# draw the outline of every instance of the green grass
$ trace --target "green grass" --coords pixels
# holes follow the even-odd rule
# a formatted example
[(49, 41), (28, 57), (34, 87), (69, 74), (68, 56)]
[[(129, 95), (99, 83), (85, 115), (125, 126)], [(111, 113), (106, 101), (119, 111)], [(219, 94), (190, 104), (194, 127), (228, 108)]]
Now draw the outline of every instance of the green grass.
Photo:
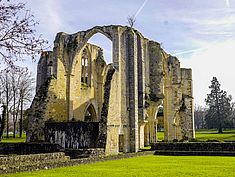
[(235, 176), (234, 170), (235, 164), (235, 157), (214, 157), (192, 156), (160, 156), (148, 155), (150, 156), (145, 156), (127, 159), (109, 161), (77, 166), (59, 168), (34, 172), (28, 172), (6, 175), (6, 177), (34, 177), (38, 176), (43, 177), (77, 177), (81, 176), (84, 177), (89, 176), (100, 177), (109, 176), (107, 177), (126, 176), (149, 176), (147, 177), (156, 176), (167, 176), (171, 177), (184, 176), (195, 176), (193, 177), (202, 176), (210, 176), (214, 177), (218, 176), (222, 177)]
[(16, 138), (13, 138), (13, 137), (12, 133), (9, 137), (8, 139), (4, 133), (4, 135), (0, 143), (2, 142), (5, 143), (12, 143), (25, 142), (26, 140), (26, 135), (27, 134), (23, 133), (21, 138), (20, 139), (18, 134), (17, 133)]
[[(235, 129), (231, 130), (224, 130), (222, 134), (219, 134), (217, 130), (211, 130), (203, 129), (205, 130), (201, 129), (203, 130), (197, 130), (196, 133), (196, 139), (199, 141), (215, 140), (224, 141), (235, 141)], [(165, 140), (164, 139), (164, 132), (157, 132), (158, 140), (159, 141)]]
[(204, 130), (196, 131), (196, 139), (199, 141), (215, 140), (224, 141), (235, 141), (235, 129), (233, 130), (224, 130), (222, 134), (218, 134), (218, 131), (216, 130)]
[(157, 132), (158, 141), (160, 141), (164, 140), (164, 132), (162, 131), (158, 131), (160, 132)]

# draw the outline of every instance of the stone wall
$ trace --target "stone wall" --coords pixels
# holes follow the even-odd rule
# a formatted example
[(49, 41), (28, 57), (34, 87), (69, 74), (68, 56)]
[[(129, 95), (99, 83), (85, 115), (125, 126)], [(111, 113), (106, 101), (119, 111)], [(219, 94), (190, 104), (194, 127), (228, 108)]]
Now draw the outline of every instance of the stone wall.
[(223, 142), (225, 143), (219, 142), (196, 142), (182, 143), (178, 142), (176, 143), (156, 143), (152, 145), (151, 146), (151, 150), (155, 150), (174, 151), (222, 151), (228, 151), (235, 152), (235, 143), (233, 142)]
[(111, 87), (111, 83), (115, 70), (111, 65), (106, 75), (106, 79), (104, 87), (104, 92), (103, 103), (101, 113), (101, 117), (99, 127), (99, 133), (98, 146), (104, 148), (106, 146), (107, 134), (107, 119), (109, 111), (109, 107)]
[(40, 86), (40, 87), (36, 93), (32, 103), (30, 109), (28, 116), (29, 120), (28, 126), (26, 134), (26, 141), (29, 142), (41, 142), (45, 140), (44, 137), (44, 125), (45, 121), (44, 117), (46, 117), (46, 113), (48, 101), (49, 96), (50, 98), (49, 91), (49, 86), (52, 79), (53, 78), (47, 78)]
[(184, 136), (186, 136), (190, 138), (193, 137), (193, 138), (195, 137), (194, 118), (194, 107), (193, 98), (193, 94), (192, 87), (193, 89), (192, 82), (192, 70), (190, 69), (181, 69), (182, 91), (182, 99), (183, 103), (182, 103), (185, 107), (181, 114), (182, 120), (183, 121), (182, 126)]
[[(17, 166), (15, 166), (11, 164), (7, 165), (7, 167), (3, 165), (0, 165), (0, 170), (0, 174), (11, 173), (21, 172), (26, 171), (30, 171), (43, 170), (47, 169), (63, 167), (68, 166), (72, 166), (84, 164), (88, 164), (97, 162), (101, 162), (109, 160), (117, 160), (126, 158), (130, 158), (147, 155), (151, 155), (155, 152), (151, 151), (143, 151), (145, 152), (131, 153), (121, 154), (117, 155), (107, 156), (103, 156), (87, 158), (74, 159), (68, 160), (69, 158), (65, 156), (63, 156), (59, 159), (56, 162), (55, 160), (47, 162), (47, 155), (39, 154), (38, 153), (37, 157), (45, 157), (39, 159), (36, 164), (32, 163), (28, 164), (24, 164), (24, 162)], [(15, 162), (19, 157), (19, 156), (14, 156), (13, 158)], [(31, 154), (27, 158), (25, 155), (24, 159), (32, 158)], [(0, 157), (0, 164), (1, 164), (1, 158), (8, 158), (6, 157)], [(54, 152), (53, 154), (49, 154), (48, 156), (54, 155)], [(57, 157), (57, 153), (55, 156)]]
[(43, 142), (45, 143), (1, 143), (0, 146), (0, 154), (3, 155), (13, 154), (22, 155), (32, 154), (45, 153), (62, 152), (64, 151), (64, 147), (63, 149), (60, 145), (51, 143), (47, 143)]
[(66, 155), (62, 152), (59, 152), (55, 153), (38, 154), (24, 155), (20, 155), (4, 156), (0, 157), (0, 174), (5, 173), (10, 173), (20, 171), (25, 171), (42, 169), (46, 169), (50, 168), (50, 164), (55, 164), (68, 162), (71, 159), (67, 156), (64, 156)]
[(46, 123), (45, 126), (45, 141), (51, 143), (55, 143), (65, 148), (79, 149), (82, 148), (93, 148), (97, 147), (99, 131), (99, 123), (97, 122), (62, 122), (58, 123), (57, 122), (53, 123)]
[(53, 63), (53, 52), (51, 51), (47, 51), (42, 53), (37, 66), (37, 70), (38, 70), (37, 74), (36, 91), (43, 85), (46, 80), (52, 76), (55, 76), (56, 72), (52, 69), (56, 68), (55, 65), (55, 63)]

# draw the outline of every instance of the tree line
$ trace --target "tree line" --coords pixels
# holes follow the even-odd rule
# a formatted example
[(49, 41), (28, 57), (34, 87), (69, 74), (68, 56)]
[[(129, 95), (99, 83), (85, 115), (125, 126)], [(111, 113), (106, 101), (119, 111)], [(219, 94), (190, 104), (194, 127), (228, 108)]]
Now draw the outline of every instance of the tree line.
[(34, 79), (28, 69), (23, 67), (15, 66), (10, 66), (0, 71), (0, 103), (4, 106), (2, 119), (5, 119), (5, 125), (7, 126), (3, 126), (4, 122), (2, 123), (1, 127), (6, 127), (6, 136), (9, 137), (10, 124), (11, 125), (13, 126), (13, 137), (15, 137), (17, 129), (21, 137), (22, 136), (23, 128), (23, 120), (25, 107), (31, 102), (33, 96), (34, 84), (35, 83)]
[(31, 101), (32, 97), (32, 93), (34, 81), (32, 75), (27, 68), (15, 66), (15, 61), (22, 61), (26, 58), (31, 57), (34, 62), (36, 55), (40, 54), (42, 50), (46, 48), (48, 41), (42, 38), (42, 35), (36, 33), (36, 27), (39, 23), (35, 19), (33, 14), (26, 6), (24, 2), (8, 0), (0, 0), (0, 62), (1, 66), (5, 65), (7, 67), (0, 71), (0, 106), (1, 110), (0, 119), (0, 141), (2, 136), (4, 129), (6, 129), (6, 136), (9, 137), (9, 133), (11, 124), (13, 124), (13, 137), (15, 137), (17, 129), (22, 137), (23, 123), (23, 117), (25, 106)]

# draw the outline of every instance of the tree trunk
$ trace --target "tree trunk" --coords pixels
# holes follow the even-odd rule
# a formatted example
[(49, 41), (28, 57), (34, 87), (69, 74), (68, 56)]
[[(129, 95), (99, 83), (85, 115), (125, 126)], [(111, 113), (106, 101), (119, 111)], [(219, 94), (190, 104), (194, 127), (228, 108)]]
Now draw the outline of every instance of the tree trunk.
[(7, 138), (9, 138), (9, 90), (7, 85), (6, 96), (6, 130)]
[(6, 106), (5, 105), (1, 106), (3, 107), (3, 111), (1, 116), (0, 114), (1, 118), (1, 122), (0, 123), (1, 123), (0, 132), (0, 141), (1, 141), (3, 134), (5, 126), (6, 114)]
[(219, 114), (219, 122), (218, 133), (223, 133), (222, 128), (221, 116)]
[(221, 122), (221, 118), (219, 116), (219, 122), (218, 133), (223, 133), (222, 128)]
[(9, 105), (7, 101), (6, 112), (6, 130), (7, 138), (9, 138), (9, 111), (8, 107)]
[(17, 137), (16, 136), (16, 91), (14, 87), (13, 87), (12, 91), (13, 89), (13, 138)]
[(22, 135), (23, 129), (23, 98), (21, 98), (21, 105), (20, 116), (19, 127), (19, 131), (20, 135), (19, 135), (21, 139)]
[(13, 125), (13, 138), (17, 137), (15, 136), (16, 134), (16, 122), (14, 122)]

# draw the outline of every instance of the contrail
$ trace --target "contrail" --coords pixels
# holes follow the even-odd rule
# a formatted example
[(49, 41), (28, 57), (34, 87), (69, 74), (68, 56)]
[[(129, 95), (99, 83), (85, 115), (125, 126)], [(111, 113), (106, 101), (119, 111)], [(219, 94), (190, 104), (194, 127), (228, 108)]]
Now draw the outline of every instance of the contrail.
[(134, 19), (137, 17), (142, 10), (146, 4), (148, 0), (145, 0), (144, 2), (135, 14), (134, 17)]
[(230, 8), (230, 0), (226, 0), (226, 4), (227, 8)]
[(172, 54), (175, 55), (180, 55), (185, 54), (192, 53), (200, 51), (206, 50), (206, 48), (197, 48), (199, 49), (195, 49), (183, 51), (176, 53)]

